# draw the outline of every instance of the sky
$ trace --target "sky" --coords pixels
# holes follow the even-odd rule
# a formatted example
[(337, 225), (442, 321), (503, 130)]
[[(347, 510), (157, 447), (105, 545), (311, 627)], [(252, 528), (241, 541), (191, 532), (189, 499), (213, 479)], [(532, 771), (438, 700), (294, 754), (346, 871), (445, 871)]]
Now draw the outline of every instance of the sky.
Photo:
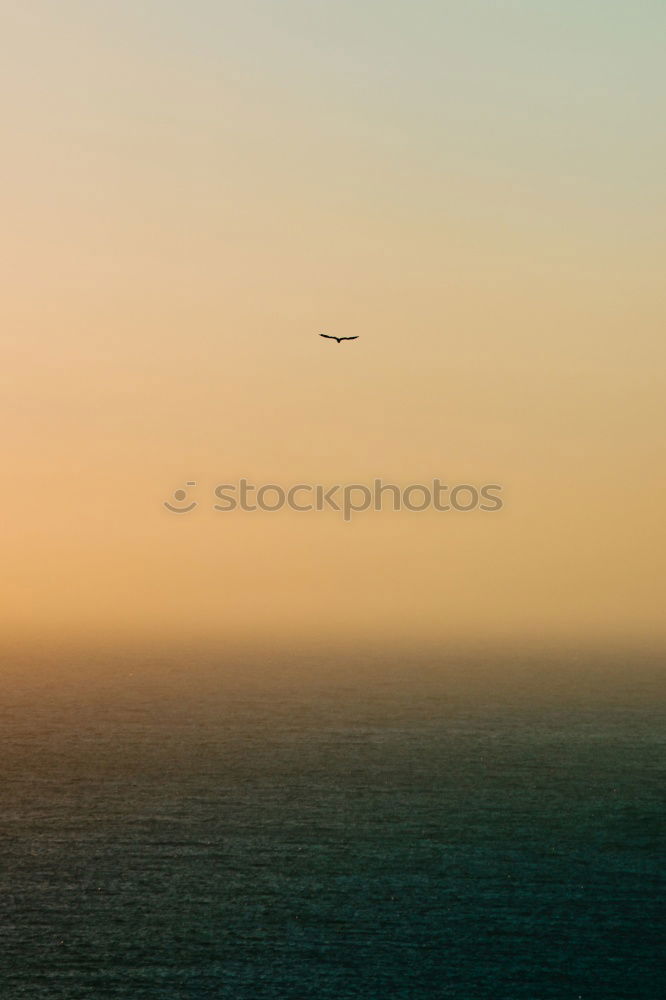
[[(665, 378), (663, 281), (666, 142), (666, 7), (656, 0), (506, 0), (280, 0), (21, 1), (5, 3), (2, 17), (4, 156), (1, 187), (4, 290), (0, 307), (0, 432), (4, 462), (0, 627), (9, 638), (166, 639), (247, 642), (366, 641), (411, 643), (482, 638), (664, 641)], [(212, 510), (214, 487), (243, 477), (257, 483), (442, 482), (502, 484), (504, 507), (497, 513), (361, 512), (348, 525), (335, 513), (222, 513)], [(162, 506), (189, 480), (199, 508), (181, 517)], [(317, 337), (319, 331), (360, 339), (340, 346)]]

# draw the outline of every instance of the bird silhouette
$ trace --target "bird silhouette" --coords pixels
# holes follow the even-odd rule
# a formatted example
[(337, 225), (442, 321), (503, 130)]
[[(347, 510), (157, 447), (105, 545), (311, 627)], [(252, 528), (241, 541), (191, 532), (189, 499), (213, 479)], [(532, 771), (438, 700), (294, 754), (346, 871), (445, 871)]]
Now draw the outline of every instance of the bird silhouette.
[(347, 341), (351, 340), (358, 339), (358, 335), (354, 336), (340, 337), (333, 336), (321, 333), (320, 336), (326, 339), (331, 339), (335, 340), (338, 344), (342, 341)]

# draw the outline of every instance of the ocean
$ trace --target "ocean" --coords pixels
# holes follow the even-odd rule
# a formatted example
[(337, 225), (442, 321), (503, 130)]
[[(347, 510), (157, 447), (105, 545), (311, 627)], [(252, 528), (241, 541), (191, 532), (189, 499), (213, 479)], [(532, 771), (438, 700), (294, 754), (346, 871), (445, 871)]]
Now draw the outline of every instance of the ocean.
[(258, 665), (233, 655), (190, 652), (179, 657), (80, 659), (69, 669), (50, 662), (12, 665), (0, 684), (1, 779), (0, 975), (2, 1000), (214, 1000), (319, 1000), (453, 998), (464, 1000), (656, 1000), (664, 995), (664, 679), (658, 657), (545, 654), (461, 657), (359, 657), (275, 656)]

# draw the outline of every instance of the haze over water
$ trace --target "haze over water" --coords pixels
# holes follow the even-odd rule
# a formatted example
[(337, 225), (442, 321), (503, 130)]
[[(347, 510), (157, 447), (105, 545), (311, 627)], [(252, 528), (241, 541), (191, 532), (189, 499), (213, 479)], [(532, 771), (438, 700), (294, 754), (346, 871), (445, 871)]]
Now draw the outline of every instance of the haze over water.
[[(0, 442), (3, 459), (0, 597), (1, 1000), (487, 1000), (657, 1000), (663, 830), (664, 527), (666, 394), (663, 207), (666, 170), (666, 5), (656, 0), (189, 0), (21, 0), (2, 10), (5, 145), (1, 191), (4, 290), (0, 300)], [(255, 484), (500, 483), (504, 505), (498, 513), (365, 512), (346, 525), (338, 513), (219, 513), (212, 508), (215, 487), (246, 477)], [(191, 513), (170, 514), (163, 504), (188, 484)], [(359, 338), (342, 346), (320, 339), (319, 332)]]

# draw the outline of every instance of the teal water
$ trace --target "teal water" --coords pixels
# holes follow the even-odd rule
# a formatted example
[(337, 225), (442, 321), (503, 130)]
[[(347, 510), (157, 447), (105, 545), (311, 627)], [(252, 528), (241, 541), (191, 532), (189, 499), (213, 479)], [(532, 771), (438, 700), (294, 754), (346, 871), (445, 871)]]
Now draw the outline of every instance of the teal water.
[(62, 1000), (118, 998), (129, 1000), (451, 998), (462, 1000), (655, 1000), (663, 995), (664, 711), (653, 678), (646, 684), (604, 679), (603, 672), (581, 686), (571, 670), (560, 687), (520, 681), (497, 687), (491, 673), (474, 679), (403, 665), (384, 673), (377, 663), (369, 670), (299, 677), (206, 672), (121, 669), (110, 679), (6, 683), (1, 696), (2, 751), (0, 916), (2, 1000)]

